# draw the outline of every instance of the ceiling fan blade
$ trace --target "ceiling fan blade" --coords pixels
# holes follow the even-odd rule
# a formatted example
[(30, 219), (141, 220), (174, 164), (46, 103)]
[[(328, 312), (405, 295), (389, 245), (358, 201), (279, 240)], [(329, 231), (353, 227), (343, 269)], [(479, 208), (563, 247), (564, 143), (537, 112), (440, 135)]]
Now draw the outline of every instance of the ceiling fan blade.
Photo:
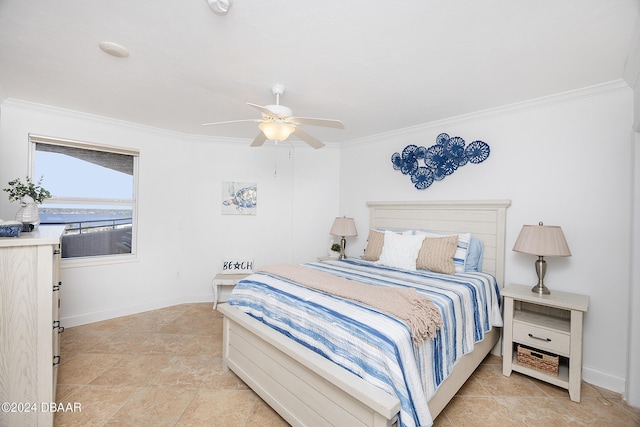
[(284, 120), (288, 120), (292, 115), (292, 110), (286, 106), (277, 104), (273, 105), (262, 106), (255, 104), (246, 102), (247, 104), (261, 111), (264, 119), (271, 118)]
[(265, 106), (262, 106), (255, 104), (247, 102), (248, 105), (253, 107), (257, 109), (267, 116), (277, 116), (277, 115)]
[(250, 146), (253, 147), (257, 147), (262, 146), (267, 139), (267, 137), (263, 134), (265, 133), (260, 132), (253, 141)]
[(245, 122), (262, 122), (262, 120), (258, 119), (241, 119), (243, 120), (239, 120), (225, 121), (219, 122), (205, 123), (201, 125), (203, 126), (219, 125), (224, 124), (238, 123)]
[(321, 148), (325, 146), (325, 144), (305, 131), (299, 127), (296, 126), (294, 132), (292, 132), (312, 147), (316, 149), (317, 149)]
[(345, 128), (344, 124), (340, 120), (326, 119), (317, 118), (297, 117), (291, 117), (290, 120), (295, 123), (298, 124), (336, 128), (343, 129)]

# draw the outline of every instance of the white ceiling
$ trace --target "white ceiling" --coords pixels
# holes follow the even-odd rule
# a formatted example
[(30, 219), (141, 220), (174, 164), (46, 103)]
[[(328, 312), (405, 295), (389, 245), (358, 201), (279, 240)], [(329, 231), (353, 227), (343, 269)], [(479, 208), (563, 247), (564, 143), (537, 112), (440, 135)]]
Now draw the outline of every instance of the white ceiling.
[[(622, 78), (640, 5), (640, 0), (359, 0), (290, 1), (280, 0), (235, 0), (227, 16), (216, 15), (203, 0), (0, 0), (0, 100), (15, 98), (191, 134), (253, 139), (258, 131), (255, 122), (202, 128), (201, 123), (261, 117), (258, 111), (246, 105), (246, 101), (262, 105), (276, 103), (270, 85), (281, 82), (287, 89), (280, 103), (290, 107), (297, 116), (341, 119), (346, 130), (305, 127), (308, 132), (328, 142), (341, 142)], [(110, 57), (98, 48), (102, 40), (124, 45), (130, 52), (129, 58)]]

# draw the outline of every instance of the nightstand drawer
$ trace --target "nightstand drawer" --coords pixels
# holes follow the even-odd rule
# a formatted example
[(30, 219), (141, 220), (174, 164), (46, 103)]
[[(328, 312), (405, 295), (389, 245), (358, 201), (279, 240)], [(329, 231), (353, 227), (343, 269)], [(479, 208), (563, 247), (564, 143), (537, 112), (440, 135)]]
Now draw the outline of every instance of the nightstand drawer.
[(555, 330), (542, 327), (528, 323), (513, 321), (513, 341), (553, 353), (565, 356), (569, 356), (570, 346), (570, 334)]

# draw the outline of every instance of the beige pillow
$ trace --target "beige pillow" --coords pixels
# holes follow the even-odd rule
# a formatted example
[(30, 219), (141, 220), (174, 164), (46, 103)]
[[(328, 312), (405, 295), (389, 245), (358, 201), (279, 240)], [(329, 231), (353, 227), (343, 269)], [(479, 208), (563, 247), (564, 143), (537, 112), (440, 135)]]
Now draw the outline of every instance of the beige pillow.
[(426, 237), (423, 242), (416, 261), (416, 265), (417, 269), (424, 269), (440, 273), (451, 274), (455, 274), (455, 267), (453, 258), (457, 248), (458, 238), (457, 234), (443, 237)]
[(364, 254), (362, 259), (370, 261), (378, 261), (380, 257), (384, 243), (384, 232), (370, 230), (367, 243)]

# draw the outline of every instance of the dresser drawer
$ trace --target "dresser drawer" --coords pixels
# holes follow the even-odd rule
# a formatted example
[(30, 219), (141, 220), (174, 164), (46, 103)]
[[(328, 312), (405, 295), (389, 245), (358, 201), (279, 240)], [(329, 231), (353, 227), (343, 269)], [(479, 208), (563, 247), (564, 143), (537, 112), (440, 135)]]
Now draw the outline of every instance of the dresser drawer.
[(536, 325), (530, 323), (515, 321), (514, 319), (513, 326), (513, 341), (553, 353), (565, 356), (569, 356), (570, 344), (570, 334), (565, 332)]

